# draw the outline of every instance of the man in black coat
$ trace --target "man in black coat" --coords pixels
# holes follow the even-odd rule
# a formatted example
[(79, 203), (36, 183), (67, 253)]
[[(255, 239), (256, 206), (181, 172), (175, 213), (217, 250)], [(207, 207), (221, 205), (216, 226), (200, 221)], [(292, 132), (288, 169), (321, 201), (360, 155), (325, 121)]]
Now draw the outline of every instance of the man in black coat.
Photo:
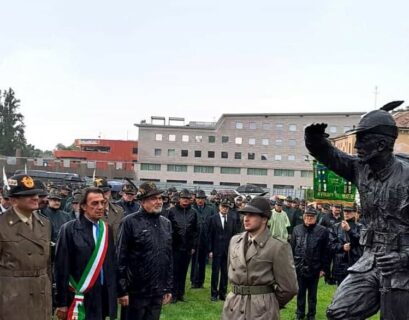
[(160, 318), (162, 304), (170, 303), (173, 283), (172, 238), (172, 230), (170, 221), (161, 215), (162, 209), (162, 190), (159, 190), (153, 182), (144, 182), (138, 189), (138, 198), (141, 202), (141, 209), (137, 212), (126, 216), (122, 223), (118, 243), (118, 267), (119, 271), (118, 288), (118, 295), (120, 304), (127, 307), (126, 316), (122, 319), (137, 320), (156, 320)]
[(326, 228), (316, 224), (317, 216), (316, 210), (312, 207), (308, 207), (303, 215), (304, 223), (295, 227), (292, 234), (291, 243), (293, 250), (294, 259), (299, 288), (297, 296), (297, 304), (296, 319), (304, 319), (306, 306), (306, 296), (308, 290), (308, 307), (307, 320), (315, 320), (317, 297), (317, 291), (319, 278), (329, 271), (328, 246), (328, 231)]
[(345, 220), (336, 224), (330, 229), (329, 238), (329, 246), (331, 254), (333, 257), (332, 275), (338, 286), (345, 279), (348, 274), (347, 269), (360, 259), (363, 253), (363, 249), (359, 242), (362, 226), (360, 223), (356, 222), (357, 214), (356, 210), (352, 207), (346, 206), (344, 209), (344, 214)]
[[(212, 264), (211, 289), (211, 301), (215, 301), (219, 298), (224, 301), (226, 297), (228, 277), (227, 263), (229, 242), (232, 236), (239, 232), (235, 215), (229, 212), (232, 205), (231, 201), (227, 198), (223, 198), (219, 206), (219, 213), (209, 217), (208, 222), (208, 229), (209, 247), (208, 245), (209, 257), (213, 257)], [(220, 283), (219, 280), (219, 274), (220, 276)]]
[(132, 213), (139, 211), (140, 207), (140, 205), (136, 199), (135, 198), (136, 195), (138, 190), (132, 185), (130, 184), (125, 184), (122, 189), (122, 197), (120, 200), (116, 202), (116, 204), (122, 207), (124, 211), (124, 216), (126, 216)]
[[(92, 187), (84, 190), (80, 205), (81, 214), (79, 219), (72, 220), (62, 226), (57, 242), (54, 271), (57, 288), (56, 303), (56, 313), (59, 319), (63, 319), (74, 309), (76, 300), (83, 297), (83, 303), (87, 320), (102, 320), (109, 316), (111, 320), (117, 318), (117, 304), (116, 269), (115, 249), (111, 227), (101, 220), (105, 211), (106, 202), (103, 191), (98, 188)], [(90, 280), (89, 285), (85, 293), (80, 291), (76, 287), (75, 294), (68, 287), (74, 283), (70, 279), (74, 279), (75, 285), (81, 284), (80, 279), (87, 275), (96, 281)], [(103, 265), (100, 269), (96, 266), (94, 274), (87, 272), (86, 265), (92, 261), (98, 265)], [(94, 253), (103, 249), (102, 254), (96, 256), (102, 258), (93, 260)]]
[(198, 190), (196, 194), (195, 203), (192, 207), (197, 211), (198, 219), (198, 227), (199, 231), (198, 244), (197, 249), (192, 256), (191, 275), (191, 285), (192, 289), (199, 288), (203, 288), (203, 285), (205, 278), (206, 260), (208, 252), (208, 235), (206, 222), (211, 216), (215, 214), (214, 206), (210, 205), (206, 203), (206, 193), (202, 190)]
[(191, 194), (189, 190), (183, 189), (179, 194), (179, 203), (174, 207), (170, 209), (168, 217), (172, 224), (173, 251), (174, 275), (173, 302), (184, 301), (185, 285), (189, 263), (192, 255), (197, 250), (198, 236), (198, 225), (197, 212), (191, 206)]

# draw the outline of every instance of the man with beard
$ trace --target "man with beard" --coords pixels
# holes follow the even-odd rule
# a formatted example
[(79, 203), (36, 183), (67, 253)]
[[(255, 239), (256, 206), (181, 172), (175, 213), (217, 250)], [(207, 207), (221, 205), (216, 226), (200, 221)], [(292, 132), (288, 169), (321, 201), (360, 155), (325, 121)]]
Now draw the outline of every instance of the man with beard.
[(136, 199), (135, 198), (135, 194), (136, 196), (138, 190), (132, 185), (130, 184), (125, 184), (122, 188), (122, 196), (121, 200), (117, 201), (116, 204), (122, 207), (124, 211), (124, 216), (126, 216), (132, 213), (139, 211), (140, 206)]
[(198, 245), (197, 249), (192, 256), (191, 275), (191, 288), (194, 289), (199, 288), (203, 288), (203, 285), (205, 278), (206, 260), (208, 252), (208, 243), (209, 241), (207, 227), (207, 222), (210, 217), (215, 214), (214, 207), (210, 205), (206, 204), (206, 193), (202, 190), (198, 190), (196, 194), (195, 203), (192, 207), (197, 211), (199, 232)]
[(279, 320), (279, 309), (284, 308), (297, 292), (298, 288), (291, 249), (288, 243), (272, 237), (267, 227), (268, 220), (271, 216), (271, 208), (268, 200), (262, 197), (256, 196), (244, 207), (239, 210), (244, 216), (244, 227), (246, 231), (233, 237), (229, 244), (228, 276), (232, 286), (232, 291), (228, 295), (224, 304), (222, 316), (222, 320), (243, 320), (247, 319), (270, 320)]
[(362, 226), (361, 224), (356, 222), (357, 214), (356, 210), (352, 207), (346, 206), (344, 209), (344, 216), (345, 220), (336, 224), (330, 229), (329, 240), (329, 246), (333, 259), (332, 275), (338, 286), (345, 279), (348, 273), (347, 269), (353, 265), (362, 256), (363, 250), (359, 243), (360, 233)]
[(174, 207), (170, 209), (168, 217), (172, 225), (173, 235), (173, 261), (174, 265), (173, 269), (174, 275), (173, 280), (174, 284), (173, 293), (173, 302), (184, 301), (185, 285), (188, 268), (191, 257), (197, 248), (198, 240), (198, 223), (197, 212), (191, 206), (191, 194), (189, 190), (183, 189), (179, 194), (179, 203)]
[(293, 249), (294, 259), (299, 288), (297, 296), (297, 304), (296, 319), (300, 320), (304, 319), (305, 314), (307, 291), (308, 293), (308, 307), (307, 320), (315, 320), (317, 297), (317, 293), (319, 278), (329, 272), (329, 264), (327, 244), (328, 244), (328, 230), (324, 227), (317, 225), (317, 211), (311, 206), (306, 209), (303, 217), (304, 221), (303, 225), (299, 225), (294, 228), (291, 240), (291, 244)]
[(367, 319), (381, 309), (381, 319), (409, 319), (409, 313), (409, 235), (409, 166), (409, 158), (393, 154), (394, 143), (398, 135), (398, 129), (392, 115), (388, 112), (404, 102), (399, 101), (389, 103), (379, 110), (371, 111), (362, 117), (357, 127), (352, 133), (356, 135), (357, 156), (352, 156), (337, 149), (328, 140), (325, 132), (326, 124), (314, 124), (305, 128), (305, 143), (312, 156), (336, 173), (356, 185), (359, 191), (362, 208), (362, 216), (366, 226), (361, 235), (361, 243), (365, 246), (363, 255), (349, 270), (349, 274), (337, 289), (332, 303), (327, 310), (328, 319)]
[(54, 272), (57, 286), (56, 305), (56, 314), (59, 319), (83, 319), (92, 320), (117, 319), (116, 263), (114, 243), (112, 229), (107, 223), (102, 220), (104, 215), (107, 201), (102, 190), (94, 187), (86, 188), (80, 203), (81, 214), (79, 219), (72, 220), (62, 226), (57, 242)]
[(170, 302), (173, 276), (172, 247), (172, 228), (169, 220), (161, 215), (162, 207), (162, 190), (159, 190), (153, 182), (145, 182), (140, 185), (137, 196), (141, 203), (141, 210), (125, 217), (122, 224), (118, 244), (119, 287), (118, 291), (119, 301), (122, 306), (127, 306), (127, 313), (124, 319), (133, 320), (159, 320), (162, 305)]

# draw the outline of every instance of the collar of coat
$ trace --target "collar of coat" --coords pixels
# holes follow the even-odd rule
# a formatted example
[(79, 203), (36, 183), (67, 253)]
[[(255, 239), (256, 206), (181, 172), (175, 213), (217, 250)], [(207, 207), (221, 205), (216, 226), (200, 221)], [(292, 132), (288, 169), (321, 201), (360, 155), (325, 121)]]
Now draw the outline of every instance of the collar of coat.
[[(16, 212), (13, 208), (9, 208), (6, 212), (8, 211), (12, 212), (8, 215), (8, 223), (10, 226), (14, 225), (19, 222), (23, 222), (22, 221), (19, 217)], [(37, 212), (38, 211), (33, 211), (32, 216), (32, 218), (37, 220), (42, 226), (44, 226), (44, 222), (41, 219)]]
[[(271, 238), (271, 234), (268, 228), (267, 228), (254, 239), (253, 240), (260, 248), (264, 247), (267, 241)], [(237, 243), (243, 241), (244, 241), (249, 238), (248, 237), (249, 233), (248, 232), (244, 232), (240, 234), (240, 235), (237, 239)]]

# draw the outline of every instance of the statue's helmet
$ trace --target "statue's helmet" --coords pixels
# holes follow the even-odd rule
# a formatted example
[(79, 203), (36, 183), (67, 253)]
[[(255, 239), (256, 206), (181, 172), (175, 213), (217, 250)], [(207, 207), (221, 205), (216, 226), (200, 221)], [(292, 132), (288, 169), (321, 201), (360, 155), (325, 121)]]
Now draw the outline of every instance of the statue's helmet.
[(392, 138), (396, 139), (398, 135), (398, 128), (394, 119), (392, 115), (388, 111), (393, 109), (397, 107), (403, 103), (403, 101), (395, 101), (385, 105), (380, 109), (371, 111), (365, 114), (361, 119), (357, 127), (353, 130), (347, 133), (349, 134), (366, 133), (373, 133), (392, 137)]

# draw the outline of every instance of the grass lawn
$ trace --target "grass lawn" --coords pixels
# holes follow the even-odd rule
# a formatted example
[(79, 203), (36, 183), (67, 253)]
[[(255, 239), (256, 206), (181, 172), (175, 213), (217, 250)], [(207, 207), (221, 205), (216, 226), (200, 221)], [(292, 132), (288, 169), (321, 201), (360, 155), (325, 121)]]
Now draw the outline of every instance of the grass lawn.
[[(188, 278), (186, 286), (186, 295), (185, 295), (187, 302), (179, 302), (176, 304), (165, 305), (162, 311), (161, 319), (166, 320), (213, 320), (220, 319), (223, 305), (223, 301), (213, 302), (210, 301), (210, 280), (211, 270), (209, 265), (206, 271), (205, 289), (190, 289), (190, 283), (189, 279), (190, 273), (189, 269)], [(327, 285), (322, 281), (320, 281), (318, 292), (317, 314), (316, 317), (317, 320), (322, 320), (326, 319), (325, 312), (327, 306), (329, 305), (336, 287)], [(286, 320), (295, 319), (296, 298), (294, 298), (281, 313), (281, 319)], [(378, 319), (378, 317), (373, 317), (370, 319)]]

